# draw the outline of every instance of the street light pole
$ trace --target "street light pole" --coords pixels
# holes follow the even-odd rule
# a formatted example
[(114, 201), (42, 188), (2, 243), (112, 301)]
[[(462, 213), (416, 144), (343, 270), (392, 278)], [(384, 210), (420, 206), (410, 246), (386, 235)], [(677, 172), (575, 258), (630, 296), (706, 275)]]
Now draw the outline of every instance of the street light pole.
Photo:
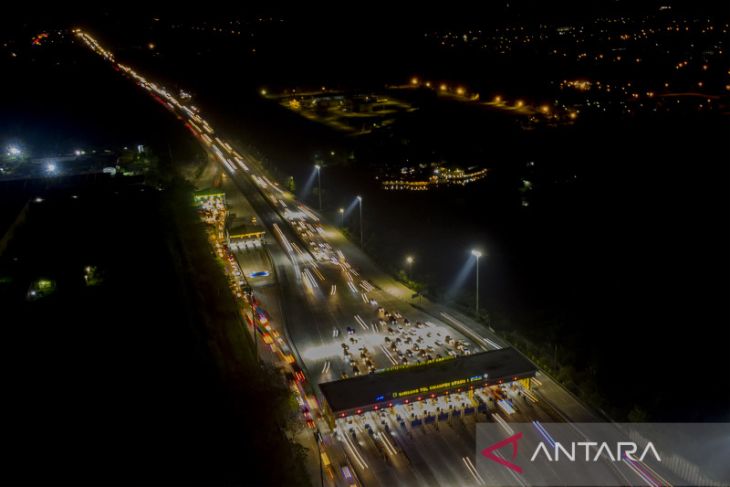
[(406, 258), (406, 262), (408, 266), (408, 275), (409, 279), (412, 278), (412, 266), (414, 259), (412, 256), (407, 256)]
[(252, 319), (253, 341), (254, 343), (255, 361), (258, 366), (259, 361), (259, 357), (257, 339), (257, 315), (254, 303), (254, 295), (252, 289), (247, 287), (246, 291), (248, 291), (249, 298), (249, 302), (251, 309)]
[(361, 248), (363, 248), (363, 244), (364, 240), (363, 235), (363, 213), (362, 202), (362, 198), (361, 196), (357, 196), (357, 198), (359, 203), (360, 221), (360, 240)]
[(321, 167), (318, 163), (315, 167), (317, 171), (318, 183), (318, 188), (319, 208), (320, 213), (322, 210), (322, 198), (321, 177)]
[(343, 227), (344, 227), (344, 208), (341, 208), (337, 211), (339, 211), (340, 217), (340, 226)]
[(482, 255), (481, 251), (476, 250), (472, 250), (472, 255), (476, 256), (476, 290), (475, 309), (476, 315), (478, 319), (479, 313), (479, 260)]

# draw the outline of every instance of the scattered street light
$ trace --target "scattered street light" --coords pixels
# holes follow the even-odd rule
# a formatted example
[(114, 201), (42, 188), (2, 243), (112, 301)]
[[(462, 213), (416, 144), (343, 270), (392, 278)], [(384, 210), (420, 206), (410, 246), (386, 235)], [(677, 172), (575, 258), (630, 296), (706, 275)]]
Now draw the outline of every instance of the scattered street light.
[(340, 217), (340, 226), (343, 227), (344, 227), (344, 208), (339, 208), (338, 213), (339, 211)]
[(479, 314), (479, 260), (483, 253), (475, 249), (470, 252), (476, 257), (476, 296), (475, 307), (477, 318)]
[(319, 207), (319, 211), (322, 211), (322, 198), (321, 177), (321, 167), (318, 163), (315, 166), (317, 172), (318, 182), (318, 191)]
[(360, 221), (360, 239), (361, 249), (363, 246), (363, 241), (364, 243), (363, 234), (363, 216), (362, 201), (362, 197), (358, 195), (357, 199), (359, 203)]

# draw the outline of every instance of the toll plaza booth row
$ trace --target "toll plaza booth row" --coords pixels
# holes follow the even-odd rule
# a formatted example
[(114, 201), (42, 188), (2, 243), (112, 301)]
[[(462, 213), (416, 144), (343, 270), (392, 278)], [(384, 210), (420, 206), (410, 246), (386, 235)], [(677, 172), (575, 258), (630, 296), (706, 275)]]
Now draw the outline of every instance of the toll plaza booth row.
[(516, 381), (527, 380), (535, 376), (537, 369), (533, 363), (515, 349), (509, 347), (465, 356), (439, 358), (422, 363), (396, 366), (375, 373), (319, 384), (320, 389), (327, 403), (325, 408), (331, 420), (352, 415), (422, 400), (438, 395), (460, 392), (489, 385), (497, 385)]

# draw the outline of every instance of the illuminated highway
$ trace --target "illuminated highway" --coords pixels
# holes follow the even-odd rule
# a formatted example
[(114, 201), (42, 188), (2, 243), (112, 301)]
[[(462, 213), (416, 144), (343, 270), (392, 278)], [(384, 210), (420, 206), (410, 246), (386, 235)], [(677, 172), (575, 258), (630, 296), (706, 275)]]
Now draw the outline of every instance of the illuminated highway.
[[(493, 421), (508, 429), (508, 422), (555, 421), (589, 421), (597, 418), (554, 383), (538, 373), (537, 390), (526, 391), (517, 383), (455, 394), (338, 419), (332, 430), (316, 406), (324, 403), (317, 384), (399, 365), (412, 365), (439, 358), (458, 356), (505, 347), (504, 343), (468, 317), (426, 300), (418, 305), (410, 300), (413, 292), (379, 269), (377, 265), (337, 230), (271, 180), (258, 160), (234, 148), (219, 136), (195, 108), (181, 102), (166, 89), (143, 78), (131, 68), (119, 63), (86, 33), (76, 33), (91, 48), (123, 72), (169, 110), (179, 116), (227, 176), (226, 192), (239, 191), (230, 199), (243, 198), (239, 204), (251, 209), (267, 231), (264, 248), (234, 252), (244, 272), (270, 267), (273, 275), (258, 282), (253, 291), (270, 312), (275, 348), (290, 350), (307, 379), (301, 386), (311, 408), (312, 425), (321, 435), (321, 447), (331, 465), (325, 465), (324, 482), (329, 485), (484, 485), (506, 480), (486, 477), (475, 469), (475, 423)], [(276, 364), (275, 353), (263, 359)]]

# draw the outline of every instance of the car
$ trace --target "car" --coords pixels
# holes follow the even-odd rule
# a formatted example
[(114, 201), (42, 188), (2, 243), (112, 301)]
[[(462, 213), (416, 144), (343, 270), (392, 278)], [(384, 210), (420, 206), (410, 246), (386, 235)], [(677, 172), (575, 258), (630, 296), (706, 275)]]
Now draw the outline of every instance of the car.
[(378, 304), (378, 302), (374, 299), (370, 299), (370, 304), (374, 306), (377, 306)]
[(348, 326), (347, 326), (346, 330), (347, 330), (348, 335), (352, 335), (356, 332), (355, 331), (352, 327)]

